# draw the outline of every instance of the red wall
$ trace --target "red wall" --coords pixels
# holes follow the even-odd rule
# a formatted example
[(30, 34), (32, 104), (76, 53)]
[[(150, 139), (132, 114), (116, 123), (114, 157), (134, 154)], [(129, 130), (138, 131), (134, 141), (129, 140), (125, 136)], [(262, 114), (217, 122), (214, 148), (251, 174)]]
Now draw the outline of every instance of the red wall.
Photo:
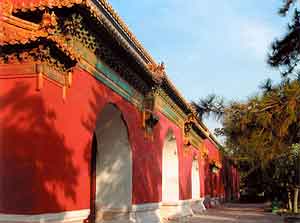
[[(209, 139), (204, 140), (204, 145), (208, 151), (208, 156), (205, 158), (200, 160), (199, 162), (201, 166), (200, 172), (205, 176), (201, 180), (201, 186), (204, 185), (201, 190), (201, 196), (220, 197), (224, 198), (228, 201), (239, 199), (239, 190), (240, 178), (239, 173), (237, 169), (229, 159), (221, 156), (221, 152), (218, 149)], [(221, 169), (220, 169), (218, 173), (212, 173), (209, 166), (212, 161), (216, 161), (223, 165)]]
[(212, 161), (216, 161), (220, 163), (222, 163), (222, 159), (221, 154), (217, 148), (210, 140), (206, 139), (205, 141), (204, 139), (204, 144), (208, 151), (208, 155), (206, 159), (204, 160), (203, 161), (204, 170), (205, 174), (204, 187), (204, 194), (205, 196), (218, 197), (224, 196), (224, 186), (222, 176), (222, 169), (215, 173), (212, 172), (209, 166)]
[(105, 105), (110, 102), (116, 104), (122, 113), (130, 131), (129, 136), (133, 153), (133, 203), (159, 202), (161, 198), (161, 163), (163, 142), (169, 128), (173, 130), (177, 141), (179, 157), (180, 177), (180, 199), (191, 199), (191, 164), (192, 155), (183, 153), (181, 130), (160, 113), (160, 123), (155, 127), (154, 138), (153, 142), (144, 139), (144, 132), (141, 128), (141, 116), (134, 106), (127, 102), (82, 70), (78, 69), (74, 71), (72, 87), (68, 90), (66, 102), (62, 98), (62, 89), (49, 81), (45, 81), (42, 91), (36, 91), (36, 78), (0, 79), (0, 123), (1, 129), (0, 140), (0, 212), (15, 214), (34, 214), (86, 209), (90, 207), (90, 175), (91, 143), (96, 121)]

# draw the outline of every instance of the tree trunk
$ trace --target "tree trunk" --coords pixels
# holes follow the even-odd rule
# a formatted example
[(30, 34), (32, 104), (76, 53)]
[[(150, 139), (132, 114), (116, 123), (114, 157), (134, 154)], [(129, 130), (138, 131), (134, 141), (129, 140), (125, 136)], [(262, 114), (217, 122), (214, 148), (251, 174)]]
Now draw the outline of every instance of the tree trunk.
[(289, 211), (292, 211), (293, 210), (292, 203), (291, 192), (289, 189), (288, 194), (288, 207)]
[(294, 189), (294, 213), (298, 213), (298, 197), (299, 189), (300, 188), (296, 187)]

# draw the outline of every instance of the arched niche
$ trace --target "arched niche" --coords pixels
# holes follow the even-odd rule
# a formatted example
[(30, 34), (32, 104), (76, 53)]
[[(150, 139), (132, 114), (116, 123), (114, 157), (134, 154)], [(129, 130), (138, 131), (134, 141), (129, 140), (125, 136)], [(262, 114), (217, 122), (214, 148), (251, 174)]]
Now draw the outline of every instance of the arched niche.
[(173, 131), (169, 130), (165, 138), (164, 143), (162, 154), (162, 201), (165, 202), (171, 202), (178, 201), (179, 199), (179, 170), (178, 151), (177, 147), (176, 138), (174, 134), (173, 135)]
[(128, 135), (128, 129), (122, 115), (121, 111), (113, 104), (108, 104), (101, 113), (97, 121), (95, 130), (96, 146), (96, 157), (95, 172), (96, 178), (95, 195), (96, 210), (122, 209), (130, 207), (132, 203), (132, 155)]
[(191, 174), (192, 182), (192, 199), (197, 200), (201, 199), (200, 198), (200, 179), (199, 164), (197, 159), (193, 159), (192, 166)]

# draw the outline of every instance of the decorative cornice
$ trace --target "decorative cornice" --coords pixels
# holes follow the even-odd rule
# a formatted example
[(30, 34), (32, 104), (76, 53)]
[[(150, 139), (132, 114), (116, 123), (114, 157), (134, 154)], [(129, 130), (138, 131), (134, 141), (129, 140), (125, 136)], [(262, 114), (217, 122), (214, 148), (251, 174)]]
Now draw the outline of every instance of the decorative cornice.
[[(11, 0), (3, 0), (7, 4), (3, 4), (1, 8), (2, 12), (5, 12), (7, 18), (12, 17), (9, 15), (13, 10), (15, 13), (38, 10), (44, 10), (64, 7), (69, 8), (76, 5), (80, 5), (87, 9), (91, 16), (95, 18), (103, 26), (125, 51), (135, 59), (137, 64), (142, 68), (145, 74), (152, 78), (151, 84), (156, 87), (160, 86), (164, 89), (160, 91), (159, 102), (162, 112), (172, 121), (182, 128), (184, 124), (187, 115), (192, 114), (196, 116), (193, 108), (185, 99), (167, 76), (164, 68), (164, 64), (157, 64), (147, 51), (136, 38), (112, 7), (107, 0), (20, 0), (11, 5)], [(14, 25), (25, 30), (21, 36), (16, 35), (12, 40), (7, 39), (3, 40), (3, 44), (10, 44), (19, 43), (23, 44), (41, 38), (46, 38), (56, 44), (58, 48), (73, 60), (80, 61), (81, 56), (68, 44), (64, 36), (53, 33), (51, 29), (43, 27), (43, 22), (40, 24), (35, 24), (22, 20), (23, 25)], [(200, 120), (196, 120), (194, 126), (207, 136), (209, 135), (206, 127)], [(44, 21), (50, 22), (51, 27), (55, 26), (55, 19), (51, 14), (44, 16)], [(119, 73), (119, 69), (115, 72)], [(1, 44), (1, 35), (0, 42)]]
[[(120, 24), (114, 24), (116, 20), (109, 10), (105, 11), (101, 10), (101, 5), (103, 9), (103, 3), (107, 1), (98, 0), (100, 1), (94, 0), (86, 0), (83, 5), (88, 8), (92, 16), (94, 16), (99, 22), (101, 24), (106, 28), (111, 35), (126, 52), (132, 55), (138, 64), (143, 70), (144, 74), (146, 74), (154, 83), (159, 84), (161, 81), (161, 79), (155, 75), (157, 74), (152, 72), (148, 69), (148, 63), (156, 64), (154, 60), (152, 59), (149, 60), (149, 56), (145, 57), (146, 54), (148, 54), (144, 48), (140, 48), (142, 47), (140, 43), (135, 42), (133, 34), (129, 34), (123, 30)], [(121, 31), (120, 28), (121, 27)]]
[(104, 64), (99, 61), (97, 62), (98, 66), (95, 66), (95, 64), (93, 64), (88, 60), (86, 58), (82, 57), (79, 63), (79, 67), (87, 71), (92, 75), (98, 80), (117, 93), (121, 96), (126, 100), (134, 105), (140, 110), (142, 110), (142, 108), (143, 96), (130, 86), (124, 81), (118, 77), (118, 75)]
[(191, 130), (191, 132), (189, 138), (191, 145), (195, 148), (201, 150), (202, 142), (203, 144), (203, 139), (200, 137), (199, 136), (194, 130)]
[(125, 34), (132, 42), (138, 50), (150, 63), (155, 64), (155, 60), (152, 57), (142, 45), (128, 27), (111, 5), (107, 0), (50, 0), (24, 0), (22, 1), (16, 1), (13, 5), (13, 11), (16, 12), (20, 11), (24, 12), (29, 10), (33, 11), (38, 9), (43, 10), (47, 8), (59, 7), (57, 8), (66, 7), (71, 7), (75, 5), (81, 4), (85, 5), (89, 7), (93, 13), (98, 14), (99, 11), (96, 4), (101, 4), (103, 7), (117, 24)]
[[(13, 2), (13, 11), (15, 12), (20, 11), (25, 12), (29, 10), (32, 11), (39, 10), (43, 10), (46, 8), (51, 8), (56, 7), (60, 8), (65, 7), (71, 7), (76, 4), (80, 4), (84, 2), (84, 0), (19, 0)], [(10, 0), (5, 0), (8, 1), (12, 1)]]
[(10, 44), (24, 44), (28, 43), (32, 41), (36, 41), (39, 38), (48, 36), (48, 34), (45, 30), (41, 29), (39, 25), (37, 24), (31, 23), (17, 18), (13, 16), (2, 16), (1, 20), (0, 21), (0, 46), (2, 46)]
[(147, 66), (150, 71), (157, 80), (157, 82), (161, 82), (164, 77), (165, 75), (166, 77), (165, 66), (163, 62), (159, 64), (148, 63)]
[(150, 63), (155, 64), (156, 64), (155, 61), (145, 48), (142, 45), (135, 36), (130, 30), (123, 20), (122, 20), (118, 14), (109, 3), (107, 0), (100, 0), (100, 1), (112, 16), (115, 19), (122, 29), (129, 37), (140, 50), (145, 56), (148, 59)]
[(163, 83), (162, 87), (166, 89), (165, 90), (172, 98), (172, 95), (175, 100), (174, 100), (184, 111), (187, 114), (191, 113), (191, 110), (190, 105), (182, 95), (177, 89), (173, 83), (166, 74), (163, 79)]
[(156, 92), (157, 97), (156, 104), (158, 111), (159, 111), (163, 114), (170, 120), (174, 123), (179, 127), (182, 128), (184, 121), (186, 117), (185, 113), (181, 110), (178, 106), (166, 93), (163, 89), (157, 89)]
[(200, 148), (200, 155), (202, 156), (199, 156), (203, 159), (204, 159), (208, 158), (208, 154), (209, 152), (206, 146), (205, 145), (204, 141), (202, 141)]
[(6, 64), (0, 64), (0, 79), (5, 78), (3, 79), (16, 78), (36, 78), (36, 90), (42, 90), (43, 88), (44, 79), (48, 80), (54, 84), (62, 89), (62, 98), (66, 100), (67, 88), (71, 88), (72, 82), (72, 72), (65, 72), (59, 71), (52, 66), (50, 66), (46, 63), (36, 62), (30, 61), (28, 62), (19, 63), (15, 64), (14, 63)]
[(43, 17), (41, 24), (37, 24), (23, 20), (11, 15), (2, 15), (0, 22), (0, 46), (20, 44), (27, 44), (38, 40), (42, 38), (48, 39), (55, 43), (55, 44), (61, 51), (65, 53), (65, 55), (70, 57), (71, 60), (75, 60), (79, 58), (78, 57), (72, 48), (68, 47), (65, 43), (65, 40), (63, 36), (55, 35), (54, 33), (54, 29), (57, 24), (56, 19), (54, 13), (50, 14), (46, 12)]
[[(91, 52), (83, 46), (74, 41), (67, 41), (63, 35), (54, 31), (52, 27), (57, 25), (55, 14), (46, 12), (43, 17), (41, 24), (37, 24), (25, 21), (10, 15), (11, 16), (4, 16), (0, 23), (0, 28), (4, 27), (3, 39), (0, 39), (0, 43), (2, 43), (2, 47), (10, 45), (11, 50), (14, 46), (16, 50), (12, 50), (8, 55), (3, 50), (0, 56), (0, 64), (12, 64), (16, 65), (24, 63), (40, 64), (39, 73), (43, 73), (43, 75), (62, 87), (66, 86), (65, 80), (69, 73), (69, 72), (62, 76), (58, 74), (64, 74), (64, 71), (60, 70), (53, 64), (48, 64), (43, 58), (50, 53), (49, 49), (44, 44), (45, 41), (41, 41), (43, 38), (51, 42), (67, 56), (72, 60), (79, 62), (81, 67), (88, 70), (93, 75), (102, 82), (139, 108), (142, 105), (143, 97), (135, 90), (124, 81), (107, 66), (101, 61)], [(21, 50), (16, 45), (23, 45), (27, 44), (30, 47), (26, 50)], [(9, 34), (17, 32), (18, 36)], [(64, 89), (64, 95), (66, 95), (66, 89)], [(42, 81), (42, 78), (37, 79)], [(11, 38), (9, 41), (7, 37)], [(42, 87), (36, 87), (39, 89)]]
[(186, 115), (182, 109), (174, 102), (162, 88), (157, 88), (159, 89), (153, 89), (149, 94), (150, 97), (155, 98), (153, 102), (154, 111), (160, 112), (161, 113), (166, 116), (166, 117), (180, 128), (182, 129), (182, 133), (184, 141), (186, 140), (192, 145), (196, 148), (203, 152), (203, 141), (205, 137), (206, 139), (206, 133), (201, 127), (198, 131), (202, 131), (202, 135), (199, 135), (193, 128), (189, 128), (186, 133), (185, 130), (185, 124), (190, 122), (193, 126), (197, 125), (197, 121), (193, 114)]
[(0, 79), (6, 79), (11, 77), (13, 78), (27, 76), (25, 77), (29, 77), (29, 76), (33, 77), (36, 75), (37, 71), (37, 67), (35, 63), (27, 63), (17, 64), (13, 64), (13, 66), (10, 64), (4, 64), (0, 63)]

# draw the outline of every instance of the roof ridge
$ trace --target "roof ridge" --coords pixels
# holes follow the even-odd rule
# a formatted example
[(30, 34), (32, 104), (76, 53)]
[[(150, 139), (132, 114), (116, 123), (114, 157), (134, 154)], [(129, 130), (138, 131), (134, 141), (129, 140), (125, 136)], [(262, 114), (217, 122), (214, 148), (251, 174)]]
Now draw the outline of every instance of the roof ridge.
[(21, 28), (31, 31), (38, 31), (40, 28), (40, 24), (38, 24), (25, 20), (21, 19), (11, 15), (4, 15), (1, 17), (1, 21), (5, 22), (18, 27)]
[(115, 20), (120, 26), (123, 30), (128, 36), (137, 46), (141, 51), (147, 58), (152, 64), (156, 64), (156, 62), (155, 60), (148, 51), (141, 43), (136, 37), (133, 32), (130, 31), (129, 27), (119, 15), (116, 11), (108, 1), (109, 0), (97, 0), (99, 1), (103, 4), (106, 9)]

